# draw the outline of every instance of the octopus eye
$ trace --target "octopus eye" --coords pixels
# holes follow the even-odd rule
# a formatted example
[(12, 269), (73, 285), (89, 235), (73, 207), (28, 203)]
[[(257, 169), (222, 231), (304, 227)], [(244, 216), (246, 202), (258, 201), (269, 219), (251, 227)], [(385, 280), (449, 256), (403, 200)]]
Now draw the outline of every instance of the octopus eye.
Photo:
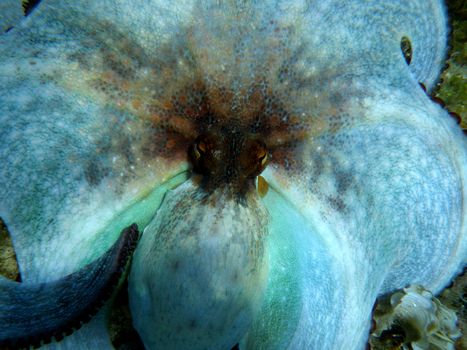
[(193, 151), (192, 152), (194, 157), (196, 161), (198, 160), (206, 153), (207, 147), (204, 141), (203, 140), (199, 140), (201, 141), (195, 143), (193, 147)]
[(267, 164), (269, 157), (268, 158), (268, 153), (265, 148), (261, 148), (257, 155), (259, 164), (264, 168)]
[(240, 162), (243, 173), (245, 174), (247, 178), (253, 178), (259, 175), (266, 167), (268, 163), (269, 159), (269, 155), (268, 150), (266, 146), (262, 141), (258, 140), (253, 140), (246, 148), (240, 159)]
[(202, 138), (196, 145), (196, 147), (199, 153), (204, 153), (202, 154), (206, 153), (207, 149), (207, 146), (204, 140)]
[(200, 135), (195, 141), (190, 150), (190, 157), (194, 167), (194, 171), (203, 174), (211, 174), (215, 171), (218, 166), (218, 162), (215, 156), (214, 151), (216, 147), (215, 139), (210, 135)]

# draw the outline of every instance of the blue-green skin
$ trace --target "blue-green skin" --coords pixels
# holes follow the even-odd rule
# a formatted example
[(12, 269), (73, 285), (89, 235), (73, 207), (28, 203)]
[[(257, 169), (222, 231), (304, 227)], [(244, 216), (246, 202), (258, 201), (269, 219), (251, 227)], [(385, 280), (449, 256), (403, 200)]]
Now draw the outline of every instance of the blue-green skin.
[[(467, 144), (458, 126), (440, 106), (433, 103), (418, 84), (433, 88), (446, 54), (447, 18), (441, 1), (313, 1), (239, 2), (91, 1), (45, 1), (27, 18), (0, 38), (0, 214), (10, 229), (24, 283), (50, 282), (77, 270), (109, 249), (123, 228), (136, 221), (140, 228), (147, 227), (136, 251), (130, 278), (130, 302), (135, 326), (147, 347), (168, 346), (164, 334), (153, 331), (166, 325), (145, 306), (158, 302), (152, 298), (168, 291), (151, 278), (166, 275), (166, 267), (151, 265), (151, 251), (165, 252), (158, 216), (171, 223), (176, 244), (183, 245), (182, 224), (186, 218), (171, 210), (163, 194), (188, 179), (188, 162), (182, 158), (152, 157), (142, 150), (153, 141), (143, 105), (129, 103), (136, 88), (98, 90), (92, 82), (96, 75), (113, 73), (107, 54), (111, 52), (135, 70), (127, 80), (136, 79), (158, 96), (200, 77), (206, 83), (239, 92), (262, 77), (287, 111), (308, 127), (306, 137), (293, 152), (291, 160), (301, 165), (287, 170), (273, 158), (263, 175), (270, 185), (270, 192), (261, 200), (249, 189), (243, 230), (235, 231), (247, 241), (251, 231), (259, 237), (267, 258), (258, 259), (259, 273), (241, 281), (248, 286), (257, 279), (262, 308), (248, 307), (242, 322), (225, 320), (239, 326), (235, 330), (210, 333), (210, 345), (191, 332), (186, 340), (193, 348), (218, 347), (229, 334), (229, 345), (239, 341), (245, 349), (364, 349), (372, 306), (378, 295), (415, 282), (437, 293), (467, 262), (467, 244), (465, 223)], [(56, 346), (74, 348), (111, 348), (102, 312), (86, 326)], [(210, 294), (195, 301), (195, 313), (217, 322), (223, 317), (206, 305), (214, 305)], [(403, 35), (411, 39), (413, 56), (408, 66), (399, 47)], [(172, 199), (186, 205), (186, 182), (172, 191)], [(223, 282), (226, 271), (213, 265), (202, 273)], [(213, 209), (193, 200), (190, 207), (201, 216)], [(256, 304), (258, 295), (253, 293), (232, 306)], [(200, 242), (212, 226), (194, 226)], [(217, 205), (233, 205), (228, 197), (218, 196)], [(219, 226), (230, 222), (230, 217), (217, 217)], [(194, 256), (185, 255), (188, 264), (202, 261)], [(172, 303), (179, 299), (175, 278)], [(231, 290), (249, 290), (232, 281)], [(166, 144), (151, 145), (155, 155)], [(252, 220), (267, 209), (267, 219)], [(140, 292), (146, 284), (155, 286), (146, 294)], [(157, 255), (153, 263), (171, 256)]]

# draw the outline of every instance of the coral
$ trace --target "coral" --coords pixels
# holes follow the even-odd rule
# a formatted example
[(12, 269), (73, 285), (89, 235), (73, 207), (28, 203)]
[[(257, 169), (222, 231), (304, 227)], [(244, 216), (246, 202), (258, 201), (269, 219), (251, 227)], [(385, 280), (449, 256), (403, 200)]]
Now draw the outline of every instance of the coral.
[(393, 349), (399, 347), (404, 350), (414, 349), (419, 350), (453, 350), (455, 341), (462, 335), (457, 327), (457, 318), (455, 312), (444, 305), (428, 291), (418, 285), (413, 285), (380, 298), (374, 310), (373, 319), (375, 323), (370, 338), (371, 349)]

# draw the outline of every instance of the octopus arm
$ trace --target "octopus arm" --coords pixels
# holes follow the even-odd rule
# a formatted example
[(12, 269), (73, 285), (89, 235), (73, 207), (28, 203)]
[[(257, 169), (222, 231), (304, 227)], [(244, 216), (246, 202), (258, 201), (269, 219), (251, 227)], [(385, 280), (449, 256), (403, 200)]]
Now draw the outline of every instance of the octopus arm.
[[(111, 19), (105, 15), (110, 4), (82, 3), (43, 1), (20, 25), (0, 36), (0, 127), (2, 135), (0, 143), (0, 161), (4, 165), (0, 171), (0, 215), (7, 225), (11, 235), (23, 281), (32, 282), (44, 282), (70, 274), (101, 255), (114, 243), (122, 229), (135, 222), (141, 227), (145, 226), (157, 209), (161, 199), (161, 192), (154, 193), (155, 188), (164, 188), (163, 183), (187, 168), (185, 149), (182, 158), (173, 153), (170, 158), (164, 153), (167, 140), (163, 131), (153, 126), (144, 113), (132, 109), (135, 95), (122, 92), (131, 80), (144, 71), (149, 62), (145, 49), (123, 34), (123, 26), (117, 31)], [(123, 43), (131, 53), (124, 54), (116, 47)], [(117, 37), (106, 38), (107, 33), (118, 33)], [(110, 67), (110, 55), (115, 59)], [(87, 13), (88, 5), (94, 9)]]
[(136, 246), (139, 234), (137, 226), (134, 224), (123, 231), (120, 237), (104, 255), (78, 271), (52, 282), (31, 284), (16, 282), (2, 278), (0, 282), (0, 322), (2, 326), (0, 333), (0, 346), (13, 347), (39, 346), (41, 342), (48, 343), (54, 337), (57, 341), (70, 334), (93, 317), (113, 291), (117, 284)]
[[(377, 296), (416, 282), (437, 293), (465, 266), (467, 251), (465, 188), (467, 150), (465, 137), (459, 127), (447, 112), (430, 100), (409, 76), (407, 82), (396, 88), (381, 81), (363, 99), (364, 103), (351, 105), (343, 115), (332, 115), (337, 126), (342, 121), (342, 127), (325, 130), (297, 151), (298, 159), (295, 170), (286, 171), (278, 166), (270, 166), (263, 175), (270, 185), (270, 191), (263, 200), (271, 215), (270, 241), (271, 251), (271, 278), (262, 311), (244, 342), (246, 348), (340, 348), (345, 345), (353, 349), (363, 348), (367, 338), (372, 307)], [(292, 293), (284, 286), (296, 286)], [(373, 83), (371, 77), (364, 84)], [(282, 249), (283, 253), (272, 255)]]

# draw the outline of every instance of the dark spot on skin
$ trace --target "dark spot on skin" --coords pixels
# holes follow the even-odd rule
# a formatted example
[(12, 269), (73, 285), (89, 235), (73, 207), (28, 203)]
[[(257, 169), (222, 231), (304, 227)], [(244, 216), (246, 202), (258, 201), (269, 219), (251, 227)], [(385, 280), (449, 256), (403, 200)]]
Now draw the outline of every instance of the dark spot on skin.
[(102, 180), (108, 173), (108, 169), (104, 168), (100, 165), (98, 160), (94, 160), (89, 163), (86, 167), (84, 171), (84, 173), (86, 180), (90, 185), (95, 186), (99, 185)]
[(90, 70), (91, 68), (90, 62), (88, 60), (85, 53), (78, 52), (74, 52), (74, 53), (68, 55), (67, 57), (69, 61), (73, 61), (78, 63), (82, 68)]
[(233, 282), (237, 282), (239, 278), (238, 272), (236, 270), (232, 276), (232, 280)]
[(352, 175), (349, 173), (340, 172), (336, 172), (337, 191), (340, 195), (344, 194), (351, 185), (352, 183)]
[(172, 262), (171, 267), (174, 272), (178, 270), (180, 266), (180, 261), (178, 260), (176, 260)]
[(102, 55), (106, 63), (107, 68), (110, 68), (114, 72), (118, 74), (120, 78), (126, 79), (130, 79), (134, 78), (134, 71), (132, 62), (128, 60), (121, 60), (115, 53), (109, 52), (106, 50), (102, 50)]
[(131, 141), (127, 138), (120, 138), (119, 148), (121, 152), (121, 153), (125, 158), (127, 162), (128, 166), (134, 165), (135, 163), (135, 157), (131, 149)]
[(341, 198), (332, 196), (328, 196), (328, 201), (332, 208), (336, 210), (341, 213), (344, 212), (346, 207), (345, 204)]
[(400, 47), (405, 60), (408, 65), (411, 63), (412, 55), (412, 46), (409, 38), (405, 36), (404, 35), (401, 39), (400, 43)]
[(197, 328), (197, 324), (196, 319), (193, 319), (189, 321), (189, 329), (193, 329)]
[(324, 165), (324, 158), (322, 155), (313, 153), (311, 156), (312, 156), (313, 165), (312, 169), (313, 173), (313, 178), (317, 178), (323, 173)]

